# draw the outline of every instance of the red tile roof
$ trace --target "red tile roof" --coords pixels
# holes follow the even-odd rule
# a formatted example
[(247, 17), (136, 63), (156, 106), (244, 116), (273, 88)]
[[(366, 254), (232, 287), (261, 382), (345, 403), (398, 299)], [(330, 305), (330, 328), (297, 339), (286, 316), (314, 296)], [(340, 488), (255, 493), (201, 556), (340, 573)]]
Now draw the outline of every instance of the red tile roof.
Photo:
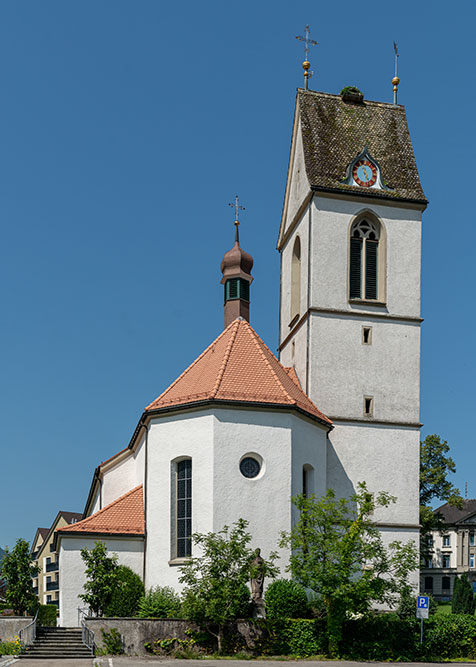
[(142, 484), (114, 501), (102, 509), (83, 520), (60, 529), (57, 533), (82, 533), (115, 534), (145, 535), (144, 511), (143, 494)]
[(220, 401), (294, 407), (330, 425), (333, 423), (321, 412), (301, 389), (294, 370), (285, 368), (275, 357), (247, 321), (237, 318), (224, 331), (189, 367), (176, 381), (144, 410), (150, 411), (196, 403), (209, 400)]

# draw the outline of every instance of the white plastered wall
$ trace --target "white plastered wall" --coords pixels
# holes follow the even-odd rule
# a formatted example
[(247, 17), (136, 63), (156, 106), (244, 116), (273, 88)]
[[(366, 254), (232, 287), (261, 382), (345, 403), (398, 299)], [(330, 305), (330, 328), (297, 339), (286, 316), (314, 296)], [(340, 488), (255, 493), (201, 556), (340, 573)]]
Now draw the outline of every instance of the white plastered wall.
[(373, 493), (385, 491), (396, 497), (397, 502), (374, 512), (375, 521), (395, 524), (395, 530), (403, 525), (416, 527), (419, 523), (419, 430), (415, 428), (392, 427), (388, 425), (342, 423), (336, 425), (329, 435), (329, 443), (327, 459), (328, 486), (334, 489), (339, 496), (348, 496), (357, 491), (357, 482), (366, 482), (368, 489)]
[[(134, 451), (128, 452), (126, 458), (119, 458), (118, 462), (110, 467), (108, 465), (103, 473), (102, 488), (102, 508), (109, 504), (132, 489), (143, 483), (144, 479), (144, 453), (145, 449), (143, 445), (144, 439), (143, 434), (138, 444)], [(100, 509), (95, 502), (94, 511)]]
[(295, 127), (295, 131), (292, 144), (289, 167), (291, 172), (291, 177), (287, 185), (285, 209), (285, 218), (284, 222), (283, 233), (286, 231), (296, 215), (303, 201), (309, 193), (310, 187), (306, 172), (302, 138), (301, 121), (298, 111), (297, 113)]
[(172, 462), (181, 457), (192, 459), (192, 532), (209, 532), (213, 530), (213, 436), (214, 418), (211, 411), (204, 410), (199, 412), (178, 413), (172, 416), (162, 416), (151, 421), (148, 439), (148, 463), (146, 503), (147, 536), (146, 570), (146, 588), (158, 585), (167, 585), (179, 590), (181, 587), (178, 581), (180, 570), (177, 565), (169, 565), (172, 556), (171, 541), (171, 492)]
[(296, 237), (299, 236), (301, 247), (301, 278), (300, 301), (300, 309), (299, 316), (304, 315), (308, 307), (308, 263), (309, 219), (309, 210), (306, 210), (299, 221), (283, 248), (281, 259), (281, 273), (282, 277), (281, 292), (281, 319), (280, 324), (281, 328), (280, 339), (284, 340), (291, 330), (289, 326), (292, 318), (291, 311), (291, 277), (292, 255)]
[(84, 592), (84, 585), (86, 581), (85, 566), (80, 553), (81, 549), (86, 548), (90, 550), (94, 547), (95, 541), (100, 540), (106, 544), (109, 554), (117, 553), (119, 564), (128, 566), (142, 578), (143, 574), (143, 558), (144, 544), (142, 538), (123, 538), (76, 536), (62, 536), (60, 540), (59, 557), (59, 575), (60, 581), (59, 606), (60, 611), (59, 626), (64, 627), (73, 627), (78, 626), (78, 608), (85, 608), (85, 604), (78, 596)]

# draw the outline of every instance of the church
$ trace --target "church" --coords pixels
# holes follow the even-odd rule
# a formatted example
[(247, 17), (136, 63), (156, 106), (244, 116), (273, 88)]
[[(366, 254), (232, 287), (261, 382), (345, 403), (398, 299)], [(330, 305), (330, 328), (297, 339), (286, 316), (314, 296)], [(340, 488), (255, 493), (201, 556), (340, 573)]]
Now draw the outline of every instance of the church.
[[(225, 317), (225, 329), (193, 363), (143, 411), (127, 448), (100, 464), (95, 470), (82, 520), (57, 531), (60, 585), (60, 626), (76, 626), (85, 576), (80, 550), (101, 539), (120, 562), (138, 572), (147, 588), (167, 585), (179, 590), (180, 567), (193, 552), (191, 534), (217, 531), (241, 518), (248, 520), (253, 547), (260, 547), (264, 557), (278, 549), (283, 575), (290, 553), (277, 545), (281, 531), (289, 531), (296, 516), (290, 497), (299, 493), (322, 495), (331, 487), (341, 496), (351, 495), (362, 480), (372, 492), (386, 491), (398, 498), (395, 504), (377, 510), (373, 516), (385, 542), (414, 540), (418, 546), (419, 526), (420, 259), (422, 213), (427, 204), (420, 182), (404, 108), (396, 103), (396, 77), (394, 104), (369, 101), (354, 87), (335, 95), (308, 90), (308, 86), (297, 91), (287, 180), (277, 248), (281, 256), (279, 361), (249, 324), (253, 258), (241, 248), (237, 223), (234, 244), (221, 261)], [(304, 61), (305, 77), (310, 63)]]

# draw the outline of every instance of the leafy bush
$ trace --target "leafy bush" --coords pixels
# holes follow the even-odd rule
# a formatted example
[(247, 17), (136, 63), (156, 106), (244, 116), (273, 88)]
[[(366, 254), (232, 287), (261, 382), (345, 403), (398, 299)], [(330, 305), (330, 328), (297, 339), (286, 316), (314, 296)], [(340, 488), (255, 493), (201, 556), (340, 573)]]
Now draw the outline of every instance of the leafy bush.
[(127, 566), (121, 565), (117, 567), (115, 575), (115, 584), (108, 603), (105, 609), (105, 615), (111, 617), (128, 617), (135, 616), (138, 611), (140, 601), (144, 595), (144, 586), (140, 577)]
[[(401, 596), (396, 612), (399, 618), (404, 619), (416, 619), (417, 596), (409, 594)], [(429, 615), (432, 616), (437, 612), (438, 604), (431, 595), (429, 598)]]
[(139, 609), (138, 616), (142, 618), (154, 618), (179, 617), (181, 608), (181, 602), (179, 597), (175, 592), (173, 588), (166, 586), (163, 587), (157, 586), (151, 589), (139, 600)]
[(147, 651), (152, 653), (155, 655), (168, 656), (185, 659), (196, 658), (200, 653), (200, 649), (196, 646), (196, 642), (193, 638), (185, 640), (174, 637), (172, 638), (167, 638), (150, 643), (145, 643), (145, 647)]
[(451, 614), (438, 616), (425, 622), (424, 639), (423, 649), (426, 657), (451, 658), (449, 659), (464, 658), (468, 658), (472, 659), (476, 657), (476, 618), (465, 614)]
[(104, 630), (102, 627), (101, 630), (103, 640), (104, 648), (97, 653), (107, 655), (118, 655), (124, 653), (122, 638), (120, 632), (115, 628), (113, 628), (109, 631)]
[(327, 641), (325, 630), (325, 621), (320, 620), (302, 619), (277, 619), (268, 622), (268, 626), (270, 633), (270, 641), (267, 648), (265, 648), (265, 652), (271, 654), (292, 655), (296, 657), (307, 657), (319, 654), (324, 654), (326, 649)]
[(38, 625), (45, 627), (56, 627), (57, 623), (57, 614), (58, 608), (54, 605), (39, 605), (38, 620), (37, 618)]
[(413, 660), (418, 656), (420, 623), (415, 618), (415, 609), (413, 609), (414, 617), (410, 619), (401, 619), (395, 614), (378, 614), (358, 619), (344, 621), (343, 632), (343, 637), (340, 647), (340, 656), (353, 660)]
[(360, 90), (357, 87), (353, 86), (345, 86), (340, 92), (340, 94), (341, 96), (347, 93), (351, 93), (362, 94)]
[(265, 593), (266, 609), (266, 616), (271, 619), (278, 618), (302, 618), (307, 615), (307, 596), (305, 590), (300, 584), (288, 579), (278, 579), (271, 583)]

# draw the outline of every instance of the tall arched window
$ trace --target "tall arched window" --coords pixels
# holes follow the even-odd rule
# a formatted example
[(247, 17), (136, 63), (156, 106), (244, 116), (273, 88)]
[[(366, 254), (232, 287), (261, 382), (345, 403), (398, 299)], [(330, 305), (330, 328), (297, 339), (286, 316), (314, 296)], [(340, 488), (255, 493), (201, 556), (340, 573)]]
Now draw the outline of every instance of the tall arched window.
[(299, 236), (297, 236), (294, 243), (292, 255), (291, 276), (291, 311), (290, 315), (292, 321), (300, 312), (301, 288), (301, 244)]
[(350, 247), (349, 290), (349, 297), (351, 298), (370, 300), (377, 300), (379, 297), (378, 281), (379, 283), (378, 268), (378, 255), (380, 231), (377, 223), (368, 220), (364, 218), (356, 222), (351, 228)]
[(174, 514), (175, 516), (175, 537), (176, 557), (181, 558), (191, 556), (192, 515), (192, 459), (185, 459), (175, 463), (175, 479), (176, 485)]

